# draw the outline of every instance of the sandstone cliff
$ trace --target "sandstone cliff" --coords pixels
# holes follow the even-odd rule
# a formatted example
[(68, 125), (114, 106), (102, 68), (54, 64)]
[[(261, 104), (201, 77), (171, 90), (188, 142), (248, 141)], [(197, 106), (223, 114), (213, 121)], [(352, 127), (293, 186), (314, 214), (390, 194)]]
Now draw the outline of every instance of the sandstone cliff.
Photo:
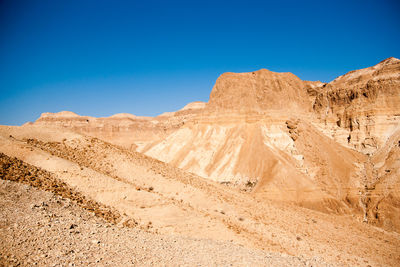
[(288, 111), (311, 111), (311, 104), (304, 88), (307, 83), (304, 82), (292, 73), (276, 73), (262, 68), (261, 70), (249, 73), (224, 73), (218, 78), (214, 87), (210, 95), (210, 99), (207, 107), (212, 110), (220, 110), (226, 109), (241, 112), (261, 112), (269, 110), (280, 110), (284, 109)]
[(399, 125), (400, 119), (400, 60), (393, 58), (388, 58), (375, 66), (350, 72), (342, 76), (327, 84), (322, 85), (309, 91), (315, 98), (313, 105), (314, 110), (325, 124), (322, 128), (325, 128), (327, 133), (334, 137), (336, 141), (356, 149), (364, 153), (372, 153), (384, 144), (388, 138), (392, 135)]
[(155, 118), (139, 117), (125, 114), (104, 118), (82, 117), (72, 113), (44, 114), (34, 124), (47, 126), (56, 125), (69, 128), (145, 154), (200, 176), (250, 192), (259, 199), (270, 199), (288, 202), (327, 212), (360, 214), (365, 220), (387, 228), (400, 230), (400, 217), (393, 215), (399, 208), (398, 186), (400, 175), (395, 171), (399, 156), (395, 143), (399, 141), (396, 133), (400, 128), (400, 59), (390, 58), (372, 67), (350, 72), (329, 83), (303, 81), (291, 73), (275, 73), (264, 69), (248, 73), (225, 73), (218, 78), (207, 103), (195, 102), (176, 112), (165, 113)]

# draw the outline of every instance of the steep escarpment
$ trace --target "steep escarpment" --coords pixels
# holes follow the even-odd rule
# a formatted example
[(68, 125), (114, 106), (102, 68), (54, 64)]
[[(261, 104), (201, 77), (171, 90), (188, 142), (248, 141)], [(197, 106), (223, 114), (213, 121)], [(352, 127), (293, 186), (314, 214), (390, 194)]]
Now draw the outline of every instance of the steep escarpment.
[(309, 90), (309, 94), (315, 96), (313, 108), (325, 125), (321, 126), (327, 130), (325, 131), (341, 143), (347, 145), (362, 152), (371, 154), (384, 144), (388, 138), (392, 135), (398, 126), (400, 121), (400, 60), (393, 58), (389, 58), (372, 67), (364, 69), (353, 71), (339, 77), (331, 82)]
[(365, 169), (364, 186), (363, 192), (365, 200), (365, 220), (369, 222), (389, 230), (400, 229), (400, 130), (397, 130), (378, 151), (368, 158), (365, 165)]
[(400, 61), (392, 57), (372, 67), (350, 72), (329, 83), (303, 81), (291, 73), (277, 73), (263, 69), (248, 73), (225, 73), (218, 78), (207, 103), (199, 102), (190, 103), (179, 111), (164, 113), (154, 118), (142, 117), (126, 114), (120, 114), (107, 118), (82, 117), (72, 113), (44, 114), (34, 125), (49, 127), (55, 125), (98, 138), (125, 148), (142, 153), (189, 172), (247, 192), (261, 201), (270, 200), (287, 202), (330, 213), (354, 213), (361, 219), (392, 230), (400, 230), (399, 218), (393, 215), (398, 209), (397, 185), (400, 175), (395, 171), (397, 156), (395, 146), (388, 144), (390, 139), (393, 145), (398, 138), (394, 135), (400, 128)]
[[(309, 122), (312, 117), (312, 102), (307, 90), (320, 86), (321, 82), (312, 82), (302, 81), (291, 73), (276, 73), (266, 70), (238, 74), (230, 73), (224, 74), (219, 77), (210, 95), (210, 99), (204, 111), (164, 139), (152, 142), (138, 150), (143, 153), (204, 177), (240, 188), (247, 191), (252, 191), (257, 197), (290, 202), (328, 212), (349, 212), (358, 202), (358, 191), (360, 187), (356, 173), (362, 156), (332, 142)], [(316, 143), (311, 150), (309, 142)], [(351, 198), (353, 203), (345, 202)]]
[[(226, 184), (233, 184), (260, 197), (283, 201), (292, 201), (298, 204), (320, 210), (342, 213), (355, 212), (360, 214), (371, 213), (370, 195), (372, 191), (366, 189), (366, 165), (372, 154), (388, 140), (399, 126), (399, 64), (397, 59), (390, 58), (373, 67), (349, 73), (328, 84), (317, 82), (302, 81), (293, 74), (272, 72), (265, 70), (248, 73), (225, 73), (219, 77), (210, 95), (210, 100), (203, 112), (166, 138), (143, 147), (142, 152), (183, 169)], [(386, 194), (393, 191), (385, 189)]]
[(261, 112), (269, 110), (281, 110), (283, 109), (295, 111), (309, 111), (311, 108), (311, 104), (304, 88), (307, 83), (303, 81), (292, 73), (276, 73), (262, 68), (261, 70), (249, 73), (224, 73), (218, 78), (214, 87), (210, 95), (210, 99), (206, 107), (212, 111), (231, 110), (242, 112)]

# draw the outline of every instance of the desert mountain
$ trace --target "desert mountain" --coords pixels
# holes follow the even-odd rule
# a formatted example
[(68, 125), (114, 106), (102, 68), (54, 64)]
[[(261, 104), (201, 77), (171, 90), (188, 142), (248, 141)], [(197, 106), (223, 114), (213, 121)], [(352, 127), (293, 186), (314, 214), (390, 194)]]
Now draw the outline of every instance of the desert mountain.
[[(394, 148), (396, 131), (400, 130), (400, 59), (389, 58), (372, 67), (350, 72), (329, 83), (303, 81), (292, 73), (276, 73), (265, 69), (248, 73), (225, 73), (218, 78), (207, 103), (197, 102), (189, 104), (180, 111), (167, 113), (154, 118), (121, 115), (104, 118), (85, 117), (70, 113), (43, 114), (33, 125), (61, 126), (140, 152), (189, 172), (247, 191), (260, 198), (289, 202), (330, 213), (360, 213), (369, 221), (388, 228), (400, 230), (398, 219), (388, 210), (397, 210), (399, 201), (396, 184), (400, 178), (396, 172), (393, 157), (389, 161), (389, 150)], [(377, 190), (369, 188), (372, 181), (376, 189), (389, 173), (392, 186)], [(383, 176), (376, 175), (383, 166), (391, 166)], [(378, 203), (387, 203), (391, 208), (380, 209)], [(375, 165), (375, 153), (379, 153), (380, 163)], [(392, 146), (386, 143), (392, 140)], [(374, 195), (375, 202), (370, 199)]]
[(261, 112), (271, 110), (280, 110), (285, 109), (288, 111), (303, 112), (311, 110), (310, 102), (307, 93), (303, 87), (308, 83), (303, 81), (291, 73), (276, 73), (262, 68), (261, 70), (249, 73), (224, 73), (218, 78), (214, 87), (211, 92), (209, 101), (206, 107), (212, 110), (233, 110), (236, 112)]
[[(265, 69), (248, 73), (225, 73), (219, 77), (211, 92), (209, 102), (194, 102), (175, 112), (167, 112), (155, 117), (142, 117), (123, 113), (104, 118), (77, 115), (73, 112), (43, 113), (37, 121), (18, 127), (0, 126), (0, 175), (2, 179), (25, 184), (71, 200), (80, 207), (119, 227), (137, 228), (141, 237), (143, 231), (162, 236), (176, 235), (186, 239), (178, 241), (191, 246), (197, 246), (186, 238), (208, 239), (236, 249), (230, 242), (250, 247), (252, 255), (266, 255), (258, 250), (266, 250), (278, 253), (271, 261), (290, 265), (298, 261), (303, 265), (310, 263), (320, 265), (398, 265), (400, 252), (400, 59), (390, 58), (368, 68), (350, 72), (329, 83), (305, 81), (290, 73), (276, 73)], [(1, 184), (2, 188), (8, 187), (20, 192), (17, 185)], [(284, 254), (304, 256), (284, 260)], [(17, 244), (6, 248), (12, 253)], [(15, 228), (8, 227), (6, 231), (19, 231)], [(221, 246), (215, 243), (211, 243), (213, 249)], [(244, 257), (249, 257), (247, 252), (240, 250)], [(14, 217), (5, 214), (9, 221)]]

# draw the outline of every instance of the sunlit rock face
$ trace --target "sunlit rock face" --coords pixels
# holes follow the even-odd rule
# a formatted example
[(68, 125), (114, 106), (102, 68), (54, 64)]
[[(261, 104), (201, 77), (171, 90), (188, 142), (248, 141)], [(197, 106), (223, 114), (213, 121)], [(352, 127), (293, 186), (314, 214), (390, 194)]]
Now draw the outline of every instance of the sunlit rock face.
[(393, 215), (399, 208), (398, 186), (400, 177), (395, 170), (398, 162), (396, 142), (400, 125), (400, 60), (389, 58), (372, 67), (350, 72), (328, 83), (305, 81), (290, 73), (276, 73), (264, 69), (247, 73), (225, 73), (218, 78), (211, 92), (209, 102), (194, 102), (175, 112), (166, 112), (155, 118), (134, 116), (129, 114), (120, 114), (105, 118), (97, 118), (81, 116), (68, 112), (53, 114), (44, 114), (33, 124), (66, 127), (142, 153), (203, 177), (250, 192), (257, 197), (289, 202), (326, 212), (343, 213), (355, 212), (364, 214), (366, 219), (384, 227), (400, 229), (399, 218)]
[(314, 110), (325, 124), (320, 124), (321, 127), (337, 141), (342, 144), (347, 145), (359, 151), (370, 154), (383, 145), (386, 141), (397, 129), (400, 121), (400, 60), (393, 58), (389, 58), (372, 67), (350, 72), (342, 76), (327, 84), (324, 84), (314, 89), (309, 93), (314, 95), (315, 99), (313, 105)]
[[(364, 214), (365, 219), (390, 229), (398, 229), (399, 219), (394, 215), (398, 209), (399, 198), (396, 192), (400, 177), (395, 171), (392, 148), (385, 149), (399, 127), (400, 102), (399, 79), (400, 75), (399, 60), (390, 58), (373, 67), (348, 73), (329, 83), (302, 81), (293, 74), (272, 72), (265, 70), (241, 74), (227, 73), (218, 78), (205, 109), (179, 129), (160, 142), (149, 144), (142, 152), (186, 170), (214, 180), (235, 185), (245, 190), (250, 186), (255, 196), (294, 202), (300, 205), (328, 212), (346, 213), (356, 211)], [(387, 152), (379, 162), (372, 156), (382, 150)], [(388, 165), (394, 170), (390, 172), (381, 169)], [(371, 180), (374, 184), (378, 191), (371, 188)]]
[(204, 108), (205, 102), (195, 102), (187, 105), (181, 110), (174, 112), (168, 112), (154, 118), (150, 117), (136, 116), (131, 114), (125, 113), (116, 114), (112, 116), (103, 118), (99, 118), (87, 116), (80, 116), (72, 112), (64, 111), (57, 113), (43, 113), (39, 119), (33, 124), (37, 125), (63, 127), (71, 129), (77, 132), (82, 133), (102, 139), (109, 142), (129, 149), (136, 150), (138, 146), (144, 146), (150, 142), (164, 138), (182, 126), (188, 119), (192, 117)]
[(207, 108), (214, 111), (223, 110), (233, 110), (239, 112), (263, 112), (269, 110), (280, 110), (285, 109), (289, 111), (309, 111), (311, 107), (307, 92), (303, 89), (308, 82), (304, 82), (292, 73), (277, 73), (264, 69), (249, 73), (224, 73), (218, 78), (214, 87), (210, 95), (210, 99)]

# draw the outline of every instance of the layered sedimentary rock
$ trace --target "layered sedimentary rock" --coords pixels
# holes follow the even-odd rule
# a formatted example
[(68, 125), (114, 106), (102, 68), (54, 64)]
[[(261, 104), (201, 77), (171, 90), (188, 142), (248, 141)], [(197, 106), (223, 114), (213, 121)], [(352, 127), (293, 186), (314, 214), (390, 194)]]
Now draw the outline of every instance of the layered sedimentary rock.
[(210, 95), (210, 99), (202, 113), (163, 140), (149, 144), (140, 151), (146, 154), (198, 175), (228, 184), (232, 184), (245, 190), (249, 190), (260, 197), (284, 201), (291, 201), (308, 207), (331, 212), (346, 212), (358, 206), (360, 182), (357, 176), (365, 156), (338, 144), (318, 130), (312, 123), (318, 121), (313, 112), (312, 98), (308, 93), (309, 88), (318, 88), (323, 83), (303, 81), (291, 73), (274, 73), (267, 70), (261, 70), (256, 72), (235, 74), (229, 73), (219, 77)]
[(398, 184), (400, 175), (396, 170), (399, 159), (396, 133), (400, 128), (400, 61), (391, 57), (372, 67), (348, 73), (328, 83), (305, 81), (290, 73), (276, 73), (264, 69), (248, 73), (225, 73), (219, 77), (211, 93), (209, 103), (194, 102), (179, 111), (166, 113), (154, 118), (140, 117), (125, 114), (104, 118), (81, 117), (70, 113), (57, 114), (45, 114), (34, 124), (49, 125), (58, 125), (100, 138), (112, 143), (127, 147), (201, 176), (251, 192), (257, 197), (292, 202), (315, 209), (338, 213), (357, 212), (364, 215), (364, 219), (387, 228), (400, 229), (400, 219), (393, 214), (399, 210)]
[(313, 105), (314, 110), (325, 124), (322, 126), (327, 134), (332, 136), (338, 142), (349, 146), (361, 152), (371, 154), (383, 145), (390, 136), (395, 132), (399, 125), (400, 119), (400, 60), (393, 58), (388, 58), (375, 66), (350, 72), (340, 77), (329, 83), (308, 90), (310, 95), (315, 97)]
[(112, 143), (129, 149), (136, 150), (137, 146), (142, 146), (151, 141), (158, 140), (164, 138), (179, 128), (190, 118), (199, 112), (204, 106), (205, 102), (195, 102), (187, 105), (180, 111), (166, 113), (154, 118), (150, 117), (137, 116), (125, 113), (116, 114), (112, 116), (103, 118), (98, 118), (87, 116), (80, 116), (72, 112), (64, 111), (57, 113), (43, 113), (39, 119), (34, 123), (35, 125), (63, 127), (71, 129), (77, 132), (82, 133), (99, 138)]
[(149, 117), (139, 117), (129, 114), (117, 114), (107, 118), (98, 118), (87, 116), (80, 116), (72, 112), (65, 112), (53, 113), (44, 113), (35, 123), (36, 125), (64, 127), (71, 129), (77, 132), (87, 134), (113, 143), (128, 148), (136, 149), (136, 142), (145, 141), (149, 139), (156, 138), (165, 134), (163, 128), (158, 125), (157, 121)]
[[(369, 221), (383, 226), (389, 229), (399, 229), (398, 225), (399, 219), (395, 215), (399, 207), (396, 185), (400, 179), (399, 173), (391, 171), (391, 186), (385, 186), (387, 178), (374, 178), (375, 187), (371, 187), (370, 182), (372, 175), (388, 163), (368, 164), (373, 154), (380, 148), (388, 153), (388, 149), (382, 148), (399, 126), (400, 100), (399, 71), (399, 60), (390, 58), (370, 68), (349, 73), (328, 83), (302, 81), (291, 73), (275, 73), (265, 70), (242, 74), (227, 73), (218, 78), (206, 107), (202, 114), (160, 142), (149, 145), (142, 151), (151, 156), (156, 157), (188, 171), (225, 183), (233, 183), (244, 189), (250, 188), (254, 194), (271, 199), (293, 201), (301, 205), (330, 212), (346, 212), (359, 211)], [(391, 164), (398, 161), (392, 152)], [(386, 175), (380, 177), (388, 176), (389, 172), (382, 171)]]
[(234, 110), (237, 112), (263, 112), (267, 110), (280, 110), (284, 109), (288, 111), (310, 111), (311, 107), (309, 99), (304, 87), (308, 82), (304, 82), (292, 73), (277, 73), (264, 69), (249, 73), (224, 73), (218, 78), (214, 87), (210, 95), (210, 99), (206, 107), (214, 111), (223, 110)]
[(362, 192), (365, 208), (365, 220), (374, 223), (387, 229), (395, 229), (400, 230), (400, 130), (397, 130), (386, 142), (383, 146), (372, 155), (368, 159), (365, 163), (365, 175), (361, 179), (364, 183), (364, 189)]

